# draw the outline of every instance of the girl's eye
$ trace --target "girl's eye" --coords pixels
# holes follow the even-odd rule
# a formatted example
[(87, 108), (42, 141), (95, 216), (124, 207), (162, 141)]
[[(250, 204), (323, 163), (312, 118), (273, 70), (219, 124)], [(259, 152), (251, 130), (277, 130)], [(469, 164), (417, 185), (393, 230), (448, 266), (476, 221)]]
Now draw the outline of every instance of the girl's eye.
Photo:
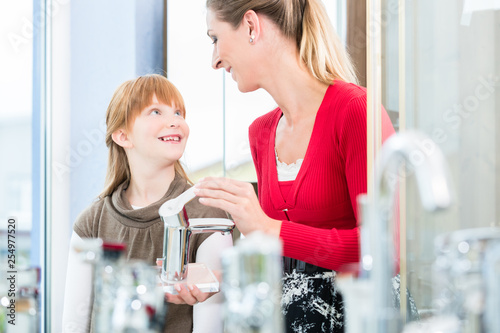
[(160, 115), (160, 111), (158, 110), (152, 110), (151, 114)]
[(213, 36), (211, 36), (212, 42), (212, 44), (215, 44), (217, 41), (217, 37)]
[(182, 115), (181, 111), (175, 111), (174, 115), (175, 114), (177, 116), (182, 116)]

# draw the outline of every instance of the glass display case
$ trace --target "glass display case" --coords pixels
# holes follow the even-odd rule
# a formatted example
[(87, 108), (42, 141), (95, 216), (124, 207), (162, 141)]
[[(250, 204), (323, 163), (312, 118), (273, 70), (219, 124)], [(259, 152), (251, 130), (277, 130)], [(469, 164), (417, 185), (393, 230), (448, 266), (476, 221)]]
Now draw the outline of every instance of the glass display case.
[(373, 40), (380, 44), (380, 54), (369, 54), (368, 63), (381, 64), (371, 68), (371, 75), (377, 76), (377, 69), (380, 74), (380, 86), (368, 84), (368, 90), (375, 94), (380, 91), (381, 102), (392, 116), (395, 128), (401, 132), (416, 129), (428, 135), (443, 151), (448, 163), (453, 185), (455, 202), (451, 208), (438, 214), (429, 214), (424, 211), (419, 201), (414, 177), (405, 177), (401, 185), (400, 209), (401, 233), (401, 275), (414, 296), (422, 317), (433, 314), (431, 265), (435, 259), (434, 240), (440, 234), (460, 229), (499, 226), (500, 174), (499, 134), (500, 72), (500, 3), (496, 1), (449, 0), (439, 1), (373, 0), (366, 2), (374, 8), (379, 8), (368, 21), (374, 31)]

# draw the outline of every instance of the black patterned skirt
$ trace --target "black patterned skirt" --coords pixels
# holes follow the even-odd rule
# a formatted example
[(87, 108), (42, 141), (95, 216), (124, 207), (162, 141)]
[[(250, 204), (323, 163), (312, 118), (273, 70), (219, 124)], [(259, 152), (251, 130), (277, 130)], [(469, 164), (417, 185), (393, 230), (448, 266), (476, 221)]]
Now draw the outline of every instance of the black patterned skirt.
[(319, 267), (292, 259), (292, 265), (287, 264), (287, 259), (290, 264), (290, 258), (284, 258), (283, 292), (281, 302), (281, 307), (285, 320), (286, 332), (303, 333), (311, 333), (320, 332), (331, 333), (344, 332), (344, 310), (342, 297), (334, 282), (336, 273)]
[[(342, 296), (335, 283), (336, 272), (328, 270), (312, 265), (299, 262), (299, 265), (295, 264), (293, 268), (285, 268), (283, 278), (283, 290), (281, 302), (281, 308), (285, 319), (286, 333), (344, 333), (344, 309)], [(393, 290), (392, 291), (393, 303), (395, 307), (399, 308), (399, 292), (400, 280), (398, 275), (392, 279)], [(414, 301), (409, 292), (407, 290), (409, 319), (414, 320), (418, 320), (418, 312)]]

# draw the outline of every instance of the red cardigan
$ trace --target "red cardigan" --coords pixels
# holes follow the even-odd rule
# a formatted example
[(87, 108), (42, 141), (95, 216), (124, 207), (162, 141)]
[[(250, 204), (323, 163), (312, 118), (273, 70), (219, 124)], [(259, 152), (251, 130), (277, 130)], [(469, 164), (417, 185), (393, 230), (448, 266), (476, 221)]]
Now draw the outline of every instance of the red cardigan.
[[(365, 88), (339, 81), (335, 81), (328, 89), (317, 113), (313, 130), (304, 160), (296, 179), (291, 184), (284, 181), (282, 190), (278, 181), (275, 154), (275, 144), (276, 128), (282, 113), (279, 107), (267, 114), (256, 119), (249, 128), (249, 135), (251, 150), (258, 177), (258, 188), (259, 200), (263, 209), (269, 217), (283, 221), (280, 234), (284, 246), (283, 255), (329, 269), (338, 270), (345, 264), (359, 261), (359, 229), (357, 221), (356, 197), (362, 193), (366, 193), (367, 184), (366, 115), (367, 101)], [(395, 132), (387, 114), (383, 109), (382, 116), (382, 124), (383, 140)]]

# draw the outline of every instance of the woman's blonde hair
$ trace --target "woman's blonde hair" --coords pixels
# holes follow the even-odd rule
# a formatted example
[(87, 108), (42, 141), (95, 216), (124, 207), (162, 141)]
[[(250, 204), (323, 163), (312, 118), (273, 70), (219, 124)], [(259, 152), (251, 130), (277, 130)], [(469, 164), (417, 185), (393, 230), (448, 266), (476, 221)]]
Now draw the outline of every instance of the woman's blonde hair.
[[(108, 164), (104, 190), (99, 196), (101, 198), (112, 194), (121, 183), (130, 180), (131, 176), (129, 163), (124, 149), (112, 140), (112, 134), (119, 129), (123, 129), (130, 130), (136, 118), (144, 108), (152, 104), (153, 98), (155, 94), (159, 102), (168, 105), (173, 105), (181, 111), (184, 118), (186, 114), (184, 102), (179, 90), (167, 79), (163, 76), (156, 74), (152, 74), (142, 76), (125, 82), (118, 87), (114, 93), (106, 112), (106, 122), (107, 128), (105, 140), (109, 151)], [(179, 161), (176, 161), (174, 166), (175, 172), (190, 182), (187, 175)]]
[(348, 82), (357, 83), (354, 67), (346, 50), (332, 26), (322, 2), (318, 0), (206, 0), (206, 6), (216, 14), (218, 19), (231, 24), (234, 28), (238, 28), (246, 12), (252, 10), (267, 17), (277, 25), (284, 36), (290, 38), (295, 41), (300, 54), (301, 59), (313, 76), (322, 82), (329, 85), (336, 79)]

